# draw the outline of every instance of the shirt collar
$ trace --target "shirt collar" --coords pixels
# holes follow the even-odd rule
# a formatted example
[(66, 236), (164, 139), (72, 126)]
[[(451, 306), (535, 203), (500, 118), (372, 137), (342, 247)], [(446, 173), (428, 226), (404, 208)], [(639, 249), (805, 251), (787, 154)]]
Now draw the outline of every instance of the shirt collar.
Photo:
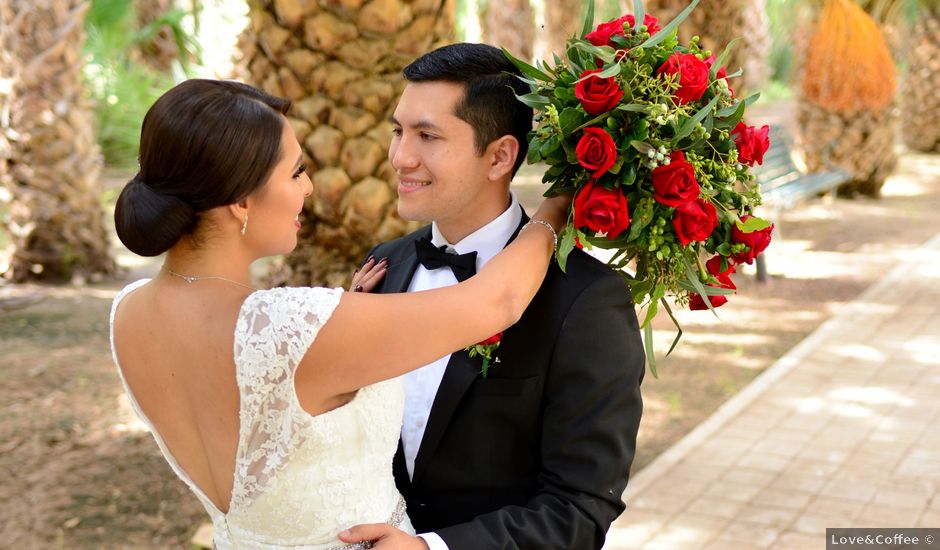
[(481, 269), (489, 260), (504, 248), (522, 220), (522, 210), (514, 193), (510, 192), (511, 203), (505, 211), (490, 222), (464, 238), (455, 244), (451, 244), (443, 237), (435, 221), (431, 226), (432, 242), (436, 247), (445, 246), (455, 249), (458, 254), (462, 254), (477, 251), (477, 270)]

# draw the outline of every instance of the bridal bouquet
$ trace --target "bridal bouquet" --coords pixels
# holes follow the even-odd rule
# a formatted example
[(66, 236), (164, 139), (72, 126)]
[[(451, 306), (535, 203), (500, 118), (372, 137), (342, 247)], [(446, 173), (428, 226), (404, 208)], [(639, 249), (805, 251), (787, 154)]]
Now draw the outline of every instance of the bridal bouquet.
[(593, 1), (589, 6), (581, 37), (568, 40), (565, 61), (556, 54), (552, 63), (538, 61), (534, 67), (503, 51), (521, 71), (532, 92), (518, 98), (536, 110), (535, 127), (530, 134), (528, 161), (548, 164), (542, 181), (551, 184), (545, 196), (570, 191), (575, 197), (556, 255), (562, 270), (573, 247), (597, 247), (613, 251), (608, 264), (628, 279), (636, 303), (647, 307), (643, 326), (650, 370), (656, 375), (651, 322), (662, 305), (679, 329), (670, 353), (682, 335), (666, 297), (679, 305), (711, 310), (725, 303), (736, 288), (731, 279), (736, 264), (750, 262), (769, 245), (772, 224), (751, 214), (761, 199), (750, 168), (761, 161), (768, 146), (768, 127), (754, 128), (742, 122), (746, 108), (758, 97), (737, 98), (728, 81), (741, 73), (728, 74), (723, 65), (731, 46), (717, 57), (699, 47), (697, 36), (687, 44), (677, 42), (677, 27), (699, 1), (695, 0), (674, 20), (664, 27), (635, 0), (634, 13), (593, 27)]

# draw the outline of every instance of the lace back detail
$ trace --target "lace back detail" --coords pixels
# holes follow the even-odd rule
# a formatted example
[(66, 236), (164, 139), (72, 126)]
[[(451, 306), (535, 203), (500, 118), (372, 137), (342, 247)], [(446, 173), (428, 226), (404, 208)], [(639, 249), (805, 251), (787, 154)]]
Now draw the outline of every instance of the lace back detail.
[(243, 305), (236, 327), (234, 349), (237, 380), (240, 392), (240, 443), (236, 463), (236, 483), (233, 488), (232, 507), (245, 505), (270, 486), (272, 480), (293, 451), (305, 442), (305, 434), (310, 418), (301, 411), (297, 401), (293, 379), (298, 365), (320, 330), (338, 304), (343, 290), (318, 288), (282, 288), (253, 293)]
[[(298, 364), (340, 301), (342, 289), (304, 288), (280, 288), (252, 293), (243, 303), (236, 324), (233, 349), (240, 400), (239, 418), (240, 430), (229, 512), (222, 514), (177, 465), (140, 409), (136, 411), (148, 425), (174, 471), (199, 497), (214, 522), (214, 546), (220, 550), (330, 550), (338, 545), (337, 533), (357, 523), (402, 522), (400, 528), (413, 534), (393, 479), (392, 464), (400, 430), (404, 397), (399, 379), (390, 380), (362, 388), (348, 404), (313, 417), (300, 407), (293, 381)], [(121, 298), (140, 284), (131, 285), (116, 298), (112, 314)], [(125, 385), (132, 402), (134, 396)]]

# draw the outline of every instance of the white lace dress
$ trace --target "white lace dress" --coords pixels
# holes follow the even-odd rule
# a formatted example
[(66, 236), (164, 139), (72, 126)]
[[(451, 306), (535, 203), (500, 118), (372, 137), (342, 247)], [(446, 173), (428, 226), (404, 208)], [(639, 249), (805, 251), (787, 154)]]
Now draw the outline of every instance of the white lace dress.
[(343, 290), (319, 288), (282, 288), (253, 292), (242, 305), (235, 330), (234, 354), (240, 399), (240, 428), (232, 493), (227, 513), (222, 513), (182, 470), (155, 429), (139, 407), (124, 378), (114, 348), (114, 313), (122, 298), (149, 280), (141, 280), (127, 286), (115, 297), (111, 312), (111, 343), (114, 360), (131, 403), (152, 434), (171, 467), (198, 497), (213, 520), (215, 545), (217, 549), (310, 550), (368, 547), (364, 545), (344, 545), (336, 538), (338, 532), (358, 523), (390, 523), (414, 534), (393, 479), (392, 462), (401, 429), (403, 394), (398, 378), (362, 388), (347, 405), (313, 417), (301, 408), (293, 385), (297, 365), (337, 305)]

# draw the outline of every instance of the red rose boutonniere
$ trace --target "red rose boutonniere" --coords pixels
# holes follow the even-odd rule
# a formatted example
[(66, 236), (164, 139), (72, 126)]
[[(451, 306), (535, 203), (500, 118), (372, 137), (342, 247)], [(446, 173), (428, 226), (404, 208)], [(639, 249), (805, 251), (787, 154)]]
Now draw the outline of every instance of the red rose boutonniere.
[(478, 355), (483, 358), (482, 371), (483, 378), (487, 377), (489, 367), (491, 362), (498, 363), (499, 359), (493, 360), (493, 354), (500, 344), (502, 336), (502, 331), (474, 345), (465, 348), (471, 358)]

